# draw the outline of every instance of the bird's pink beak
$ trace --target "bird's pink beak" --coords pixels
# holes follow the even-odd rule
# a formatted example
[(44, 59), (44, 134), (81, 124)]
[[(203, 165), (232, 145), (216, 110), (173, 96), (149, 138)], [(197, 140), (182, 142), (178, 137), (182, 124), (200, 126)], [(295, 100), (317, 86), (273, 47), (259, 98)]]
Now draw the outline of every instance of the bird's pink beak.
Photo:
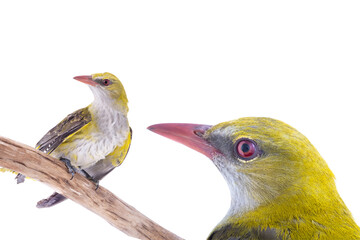
[(212, 146), (202, 137), (204, 134), (211, 126), (207, 125), (192, 124), (176, 123), (165, 123), (163, 124), (159, 124), (153, 125), (148, 127), (148, 129), (158, 134), (183, 144), (205, 155), (211, 159), (215, 153), (220, 153), (217, 149)]
[(94, 86), (98, 85), (98, 83), (93, 80), (91, 75), (81, 75), (83, 76), (78, 76), (74, 77), (74, 79), (89, 85)]

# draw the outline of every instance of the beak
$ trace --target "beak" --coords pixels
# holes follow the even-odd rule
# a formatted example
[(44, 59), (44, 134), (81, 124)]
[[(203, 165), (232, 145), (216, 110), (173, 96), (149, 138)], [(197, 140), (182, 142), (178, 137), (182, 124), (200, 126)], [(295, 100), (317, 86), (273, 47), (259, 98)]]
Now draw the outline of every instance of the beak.
[(203, 137), (204, 133), (213, 126), (207, 125), (192, 124), (176, 123), (166, 123), (164, 124), (158, 124), (150, 126), (147, 129), (156, 133), (163, 136), (185, 145), (203, 154), (212, 159), (213, 155), (220, 152), (208, 143)]
[(74, 77), (74, 79), (89, 85), (94, 86), (98, 85), (98, 83), (93, 80), (91, 75), (81, 75), (83, 76), (78, 76)]

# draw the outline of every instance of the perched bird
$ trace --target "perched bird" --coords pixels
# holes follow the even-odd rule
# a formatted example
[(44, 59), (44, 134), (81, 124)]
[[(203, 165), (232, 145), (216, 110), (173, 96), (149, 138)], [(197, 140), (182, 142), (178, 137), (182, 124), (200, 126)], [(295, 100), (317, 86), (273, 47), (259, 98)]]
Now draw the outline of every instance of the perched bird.
[(207, 240), (274, 239), (289, 239), (293, 240), (316, 239), (360, 239), (360, 228), (355, 222), (350, 212), (337, 192), (334, 180), (334, 176), (323, 159), (315, 148), (306, 137), (290, 126), (280, 121), (268, 118), (256, 118), (250, 117), (222, 123), (214, 126), (190, 124), (159, 124), (151, 126), (147, 129), (183, 144), (209, 157), (219, 170), (227, 182), (231, 193), (231, 205), (226, 215), (209, 236)]
[[(127, 117), (128, 109), (128, 100), (122, 83), (112, 74), (106, 72), (95, 74), (88, 76), (78, 76), (73, 78), (79, 81), (88, 84), (94, 96), (94, 101), (88, 107), (80, 109), (69, 115), (53, 128), (37, 143), (36, 148), (46, 153), (59, 159), (65, 163), (72, 175), (77, 172), (94, 181), (98, 187), (98, 182), (106, 175), (123, 162), (129, 149), (132, 135), (132, 131), (129, 125)], [(38, 202), (37, 208), (49, 207), (61, 202), (67, 198), (56, 192), (48, 198)], [(24, 176), (20, 174), (17, 176), (18, 182), (23, 182)]]

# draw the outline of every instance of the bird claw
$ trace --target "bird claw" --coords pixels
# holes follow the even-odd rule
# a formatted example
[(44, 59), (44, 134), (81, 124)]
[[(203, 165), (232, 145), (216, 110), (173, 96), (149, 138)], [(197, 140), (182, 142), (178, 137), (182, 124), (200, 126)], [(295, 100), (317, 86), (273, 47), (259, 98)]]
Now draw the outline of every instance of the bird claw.
[(70, 181), (71, 180), (73, 179), (76, 172), (76, 168), (72, 165), (70, 160), (65, 158), (60, 157), (62, 158), (59, 159), (63, 162), (64, 162), (65, 166), (67, 167), (68, 171), (71, 175)]
[(93, 181), (95, 184), (95, 192), (99, 187), (99, 180), (95, 180)]

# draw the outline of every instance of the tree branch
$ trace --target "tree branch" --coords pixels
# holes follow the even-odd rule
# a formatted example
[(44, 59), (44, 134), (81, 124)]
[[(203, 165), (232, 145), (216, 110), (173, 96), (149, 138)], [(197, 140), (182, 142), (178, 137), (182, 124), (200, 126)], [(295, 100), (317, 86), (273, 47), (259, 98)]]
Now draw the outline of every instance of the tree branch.
[(132, 237), (145, 240), (167, 240), (171, 239), (178, 240), (182, 239), (160, 226), (150, 219), (145, 216), (134, 208), (121, 200), (108, 190), (101, 186), (95, 191), (95, 184), (79, 174), (75, 174), (74, 178), (70, 180), (70, 176), (66, 168), (62, 162), (33, 148), (6, 138), (0, 137), (0, 166), (22, 173), (26, 176), (47, 184), (56, 191), (100, 216), (110, 223), (110, 224)]

